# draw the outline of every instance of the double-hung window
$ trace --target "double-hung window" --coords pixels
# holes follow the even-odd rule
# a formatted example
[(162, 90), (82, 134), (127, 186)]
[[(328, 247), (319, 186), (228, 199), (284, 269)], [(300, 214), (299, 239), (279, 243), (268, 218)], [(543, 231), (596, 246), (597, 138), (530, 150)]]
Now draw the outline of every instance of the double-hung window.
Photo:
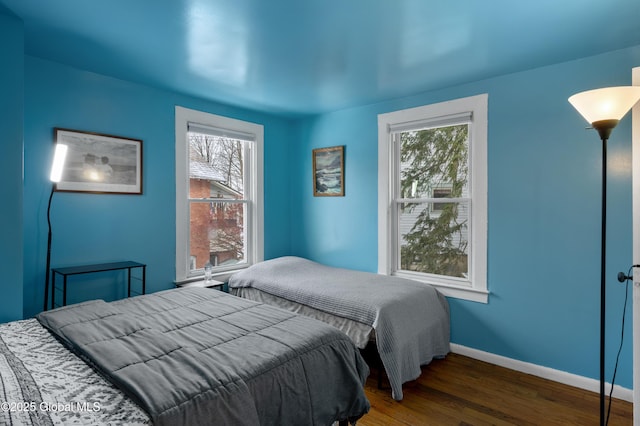
[(486, 272), (487, 252), (487, 110), (488, 98), (486, 94), (378, 115), (379, 149), (379, 272), (417, 280), (437, 286), (445, 295), (483, 302), (488, 298)]
[(262, 152), (264, 128), (260, 125), (180, 107), (176, 108), (176, 282), (183, 282), (202, 277), (205, 265), (211, 264), (214, 275), (221, 277), (234, 271), (248, 266), (263, 259)]

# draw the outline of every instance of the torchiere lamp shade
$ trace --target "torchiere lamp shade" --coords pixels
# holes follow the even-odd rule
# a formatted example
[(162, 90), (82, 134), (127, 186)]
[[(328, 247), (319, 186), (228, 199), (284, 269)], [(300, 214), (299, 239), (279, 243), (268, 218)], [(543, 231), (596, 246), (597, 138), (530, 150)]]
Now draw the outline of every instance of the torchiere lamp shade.
[(568, 100), (581, 115), (591, 124), (607, 120), (614, 120), (619, 121), (640, 99), (640, 86), (617, 86), (586, 91), (571, 96)]

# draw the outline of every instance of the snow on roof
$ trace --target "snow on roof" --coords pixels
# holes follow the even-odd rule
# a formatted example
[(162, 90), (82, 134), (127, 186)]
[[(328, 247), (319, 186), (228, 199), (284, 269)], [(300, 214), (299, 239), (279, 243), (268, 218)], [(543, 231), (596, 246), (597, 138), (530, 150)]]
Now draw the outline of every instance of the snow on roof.
[(225, 177), (220, 171), (215, 168), (201, 155), (193, 148), (193, 143), (191, 143), (190, 152), (190, 170), (189, 177), (192, 179), (199, 179), (212, 181), (225, 182)]
[(221, 172), (217, 170), (208, 163), (204, 161), (193, 161), (193, 159), (190, 163), (190, 172), (189, 177), (192, 179), (201, 179), (205, 180), (221, 182), (225, 182), (225, 179)]

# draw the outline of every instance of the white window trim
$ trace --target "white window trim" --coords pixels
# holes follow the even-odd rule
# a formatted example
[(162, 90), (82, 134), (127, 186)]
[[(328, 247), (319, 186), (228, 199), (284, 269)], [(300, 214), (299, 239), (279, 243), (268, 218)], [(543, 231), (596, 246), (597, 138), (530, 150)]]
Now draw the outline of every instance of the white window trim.
[[(484, 303), (488, 303), (487, 272), (487, 229), (488, 205), (487, 201), (488, 183), (487, 173), (488, 95), (483, 94), (465, 98), (382, 114), (378, 115), (378, 274), (395, 275), (431, 284), (447, 296)], [(473, 116), (473, 124), (470, 128), (470, 172), (472, 177), (470, 190), (472, 207), (471, 224), (471, 252), (470, 267), (472, 282), (466, 283), (460, 279), (406, 272), (395, 272), (395, 258), (397, 250), (394, 234), (393, 211), (393, 190), (390, 185), (396, 172), (395, 167), (391, 129), (407, 124), (426, 122), (436, 123), (442, 118), (470, 112)]]
[(176, 283), (183, 283), (203, 278), (201, 274), (190, 274), (188, 246), (189, 242), (188, 227), (189, 220), (188, 207), (186, 202), (189, 192), (189, 145), (187, 139), (188, 123), (192, 122), (222, 129), (226, 129), (240, 133), (255, 135), (254, 147), (251, 151), (251, 161), (255, 166), (255, 172), (250, 175), (249, 190), (251, 215), (251, 221), (246, 225), (250, 227), (247, 237), (251, 239), (246, 263), (225, 271), (214, 273), (216, 279), (224, 281), (235, 271), (264, 260), (264, 220), (263, 197), (263, 161), (264, 129), (261, 125), (177, 106), (175, 106), (175, 147), (176, 171)]

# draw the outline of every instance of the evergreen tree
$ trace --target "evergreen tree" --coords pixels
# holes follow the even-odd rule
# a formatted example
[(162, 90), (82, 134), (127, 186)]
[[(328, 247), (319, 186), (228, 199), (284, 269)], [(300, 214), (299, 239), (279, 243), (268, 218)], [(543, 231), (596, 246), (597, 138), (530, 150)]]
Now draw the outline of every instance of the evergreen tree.
[[(468, 180), (468, 126), (466, 124), (400, 133), (402, 170), (400, 191), (403, 198), (433, 198), (435, 188), (446, 188), (451, 190), (447, 198), (458, 198), (464, 196)], [(418, 213), (411, 230), (402, 236), (404, 241), (401, 250), (401, 269), (442, 275), (463, 277), (467, 272), (467, 241), (468, 214), (461, 214), (461, 203), (444, 201), (440, 203), (406, 202), (401, 206), (401, 214), (408, 215)]]

